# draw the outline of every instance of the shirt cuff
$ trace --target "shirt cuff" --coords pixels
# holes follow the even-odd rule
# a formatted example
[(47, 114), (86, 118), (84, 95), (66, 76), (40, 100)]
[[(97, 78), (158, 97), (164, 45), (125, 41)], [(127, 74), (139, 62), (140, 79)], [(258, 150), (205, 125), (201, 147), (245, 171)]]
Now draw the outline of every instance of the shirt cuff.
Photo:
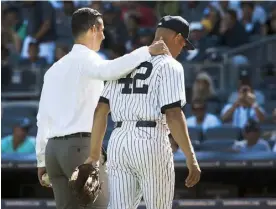
[(99, 100), (99, 102), (104, 103), (109, 105), (109, 99), (105, 98), (106, 97), (101, 96)]
[(149, 60), (151, 58), (151, 54), (149, 52), (149, 48), (148, 46), (144, 46), (142, 47), (141, 47), (135, 50), (134, 52), (135, 54), (139, 54), (139, 58), (140, 56), (143, 61), (141, 62)]
[(46, 166), (45, 163), (45, 155), (39, 155), (41, 156), (37, 156), (37, 167), (45, 167)]
[(164, 114), (165, 114), (165, 110), (177, 107), (181, 107), (180, 108), (182, 107), (181, 100), (179, 100), (179, 101), (165, 105), (161, 107), (161, 113)]

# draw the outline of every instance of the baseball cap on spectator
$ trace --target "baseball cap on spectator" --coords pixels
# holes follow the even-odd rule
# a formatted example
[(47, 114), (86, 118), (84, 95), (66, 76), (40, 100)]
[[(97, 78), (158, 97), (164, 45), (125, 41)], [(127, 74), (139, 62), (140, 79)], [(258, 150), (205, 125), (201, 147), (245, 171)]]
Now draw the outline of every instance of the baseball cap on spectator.
[(189, 40), (189, 36), (190, 28), (189, 24), (185, 19), (180, 16), (172, 16), (168, 15), (163, 17), (158, 24), (157, 28), (166, 28), (174, 31), (177, 33), (181, 34), (186, 41), (186, 46), (184, 47), (188, 49), (186, 50), (194, 50), (195, 48), (193, 45)]
[(31, 123), (30, 119), (26, 118), (21, 118), (16, 120), (14, 125), (15, 127), (19, 127), (25, 129), (29, 129), (31, 127)]

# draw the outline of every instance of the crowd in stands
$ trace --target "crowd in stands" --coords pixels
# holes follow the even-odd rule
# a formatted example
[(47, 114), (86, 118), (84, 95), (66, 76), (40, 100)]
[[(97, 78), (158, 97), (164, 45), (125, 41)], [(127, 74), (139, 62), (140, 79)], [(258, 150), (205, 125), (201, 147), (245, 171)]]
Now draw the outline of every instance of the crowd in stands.
[[(105, 59), (113, 59), (144, 45), (148, 45), (152, 42), (156, 24), (163, 15), (181, 15), (190, 22), (190, 39), (197, 48), (193, 51), (183, 51), (179, 57), (180, 62), (204, 62), (208, 57), (207, 49), (214, 47), (223, 47), (227, 49), (235, 48), (260, 39), (264, 37), (276, 35), (276, 2), (226, 1), (188, 1), (184, 2), (178, 1), (160, 1), (156, 2), (150, 1), (141, 2), (129, 1), (52, 1), (26, 1), (22, 2), (6, 1), (1, 2), (2, 17), (1, 34), (1, 60), (2, 92), (9, 90), (9, 84), (18, 82), (14, 69), (20, 68), (36, 71), (45, 69), (68, 53), (72, 47), (73, 41), (70, 28), (71, 16), (76, 9), (82, 7), (89, 7), (99, 10), (103, 15), (105, 27), (105, 39), (99, 54)], [(267, 101), (266, 92), (253, 85), (250, 69), (239, 70), (237, 89), (226, 95), (221, 95), (214, 85), (213, 78), (206, 72), (200, 72), (196, 76), (190, 92), (187, 96), (188, 103), (184, 108), (189, 129), (199, 128), (202, 135), (200, 141), (205, 141), (204, 136), (208, 134), (209, 130), (229, 126), (240, 131), (235, 139), (225, 151), (239, 152), (272, 151), (276, 152), (276, 108), (275, 97)], [(2, 129), (2, 153), (35, 153), (35, 140), (29, 132), (36, 122), (22, 116), (19, 121), (15, 120), (13, 126), (13, 130), (3, 136)], [(261, 84), (262, 89), (274, 88), (276, 91), (276, 69), (274, 64), (270, 63), (262, 67), (265, 75)], [(261, 127), (265, 124), (269, 124), (272, 128), (265, 130)], [(176, 152), (175, 145), (172, 139), (172, 146)], [(4, 107), (1, 112), (6, 112)]]

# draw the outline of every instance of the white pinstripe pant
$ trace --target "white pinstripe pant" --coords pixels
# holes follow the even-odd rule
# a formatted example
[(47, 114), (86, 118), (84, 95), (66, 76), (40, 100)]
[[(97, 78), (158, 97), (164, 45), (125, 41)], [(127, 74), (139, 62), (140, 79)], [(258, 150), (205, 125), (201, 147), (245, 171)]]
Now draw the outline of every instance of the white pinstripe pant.
[(123, 122), (122, 127), (114, 129), (109, 142), (107, 153), (108, 153), (108, 160), (107, 164), (108, 170), (108, 176), (110, 195), (110, 200), (108, 209), (136, 209), (140, 202), (142, 196), (143, 196), (147, 209), (168, 209), (172, 208), (172, 203), (173, 199), (175, 178), (174, 169), (173, 156), (166, 129), (163, 125), (159, 124), (156, 128), (139, 128), (135, 127), (135, 122)]

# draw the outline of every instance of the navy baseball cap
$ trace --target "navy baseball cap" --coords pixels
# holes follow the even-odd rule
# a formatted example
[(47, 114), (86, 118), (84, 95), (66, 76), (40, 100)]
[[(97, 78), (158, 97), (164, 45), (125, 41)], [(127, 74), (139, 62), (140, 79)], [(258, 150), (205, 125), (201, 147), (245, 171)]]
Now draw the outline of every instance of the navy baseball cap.
[(187, 48), (187, 50), (194, 50), (195, 48), (193, 44), (189, 41), (189, 33), (190, 31), (189, 24), (185, 19), (180, 16), (173, 16), (167, 15), (169, 16), (164, 16), (160, 21), (157, 27), (158, 28), (165, 28), (170, 29), (176, 32), (176, 33), (180, 33), (186, 41), (187, 44), (186, 44), (185, 48)]
[(31, 126), (31, 122), (29, 118), (20, 118), (16, 120), (14, 125), (18, 127), (20, 127), (26, 129), (30, 128)]

